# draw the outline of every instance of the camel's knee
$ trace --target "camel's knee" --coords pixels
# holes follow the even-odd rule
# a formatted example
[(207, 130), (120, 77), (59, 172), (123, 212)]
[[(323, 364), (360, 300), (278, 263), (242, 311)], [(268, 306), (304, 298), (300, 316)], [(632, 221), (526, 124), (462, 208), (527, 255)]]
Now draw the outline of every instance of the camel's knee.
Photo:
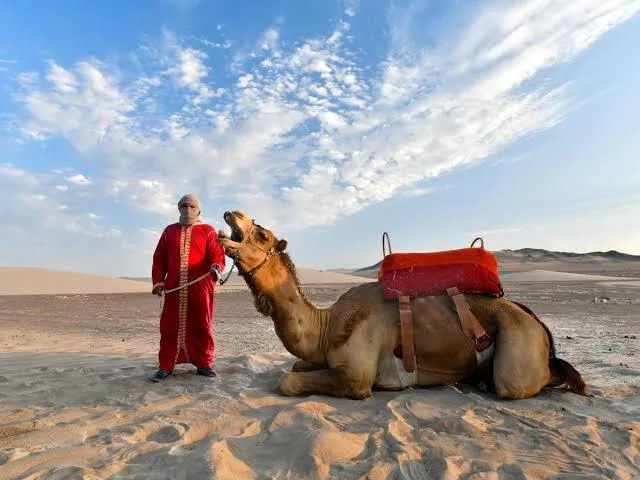
[(280, 378), (280, 390), (284, 395), (289, 396), (297, 396), (301, 395), (305, 391), (301, 388), (301, 384), (296, 373), (288, 372), (283, 374)]
[(342, 369), (326, 369), (307, 372), (287, 372), (282, 375), (280, 379), (280, 391), (287, 396), (299, 396), (313, 394), (326, 394), (338, 397), (345, 397), (355, 399), (361, 399), (366, 398), (372, 395), (371, 384), (359, 381), (350, 376)]

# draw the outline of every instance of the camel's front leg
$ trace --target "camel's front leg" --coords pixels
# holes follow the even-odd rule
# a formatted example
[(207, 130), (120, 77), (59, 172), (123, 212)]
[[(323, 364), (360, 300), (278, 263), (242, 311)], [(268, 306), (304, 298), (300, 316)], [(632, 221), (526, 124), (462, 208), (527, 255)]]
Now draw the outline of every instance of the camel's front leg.
[(373, 383), (373, 379), (368, 380), (358, 379), (358, 377), (350, 374), (343, 368), (327, 368), (329, 369), (301, 372), (288, 372), (283, 374), (280, 380), (280, 388), (283, 394), (289, 396), (301, 396), (314, 394), (329, 395), (337, 397), (345, 397), (355, 399), (363, 399), (369, 397), (372, 393), (371, 388)]
[(307, 372), (319, 370), (323, 369), (327, 369), (327, 364), (316, 364), (307, 362), (303, 360), (298, 360), (293, 364), (292, 368), (292, 372)]

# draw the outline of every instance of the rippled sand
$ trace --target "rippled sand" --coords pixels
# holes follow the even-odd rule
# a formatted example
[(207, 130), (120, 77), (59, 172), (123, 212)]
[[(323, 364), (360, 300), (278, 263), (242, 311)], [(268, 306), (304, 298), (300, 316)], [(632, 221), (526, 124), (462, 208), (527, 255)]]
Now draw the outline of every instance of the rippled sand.
[[(532, 306), (555, 334), (559, 354), (580, 369), (595, 396), (587, 398), (558, 390), (545, 391), (531, 400), (503, 401), (465, 385), (378, 393), (363, 402), (325, 397), (285, 398), (277, 390), (279, 375), (291, 367), (293, 358), (284, 351), (268, 319), (258, 315), (247, 291), (218, 293), (216, 307), (217, 379), (197, 377), (193, 368), (185, 365), (161, 385), (147, 381), (156, 366), (158, 299), (146, 294), (0, 297), (0, 470), (0, 478), (165, 478), (169, 479), (214, 478), (372, 478), (475, 478), (640, 478), (640, 289), (629, 286), (563, 282), (506, 285), (507, 294)], [(329, 305), (347, 285), (307, 288), (304, 293), (318, 305)], [(608, 296), (607, 304), (593, 301), (597, 296)]]

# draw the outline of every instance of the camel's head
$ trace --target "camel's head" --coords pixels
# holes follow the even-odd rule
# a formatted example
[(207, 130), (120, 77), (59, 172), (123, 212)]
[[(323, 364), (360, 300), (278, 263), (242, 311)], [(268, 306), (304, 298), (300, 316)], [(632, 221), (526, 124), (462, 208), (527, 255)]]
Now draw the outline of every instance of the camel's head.
[(283, 239), (279, 240), (271, 231), (255, 223), (252, 218), (240, 211), (224, 212), (224, 219), (231, 229), (231, 236), (225, 235), (224, 231), (218, 233), (218, 241), (224, 248), (225, 254), (234, 260), (239, 270), (244, 273), (252, 272), (269, 258), (284, 251), (287, 246), (287, 241)]

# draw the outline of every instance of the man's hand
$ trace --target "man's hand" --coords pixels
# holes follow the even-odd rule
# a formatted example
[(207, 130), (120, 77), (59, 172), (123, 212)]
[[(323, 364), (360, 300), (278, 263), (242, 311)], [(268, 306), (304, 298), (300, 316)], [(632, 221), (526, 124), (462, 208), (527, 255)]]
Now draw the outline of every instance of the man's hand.
[(221, 270), (219, 265), (215, 264), (214, 263), (211, 267), (211, 269), (210, 273), (214, 280), (214, 282), (218, 280), (220, 278), (221, 274)]
[(152, 290), (152, 294), (156, 295), (161, 296), (163, 289), (164, 291), (164, 286), (160, 285), (159, 286), (155, 286)]

